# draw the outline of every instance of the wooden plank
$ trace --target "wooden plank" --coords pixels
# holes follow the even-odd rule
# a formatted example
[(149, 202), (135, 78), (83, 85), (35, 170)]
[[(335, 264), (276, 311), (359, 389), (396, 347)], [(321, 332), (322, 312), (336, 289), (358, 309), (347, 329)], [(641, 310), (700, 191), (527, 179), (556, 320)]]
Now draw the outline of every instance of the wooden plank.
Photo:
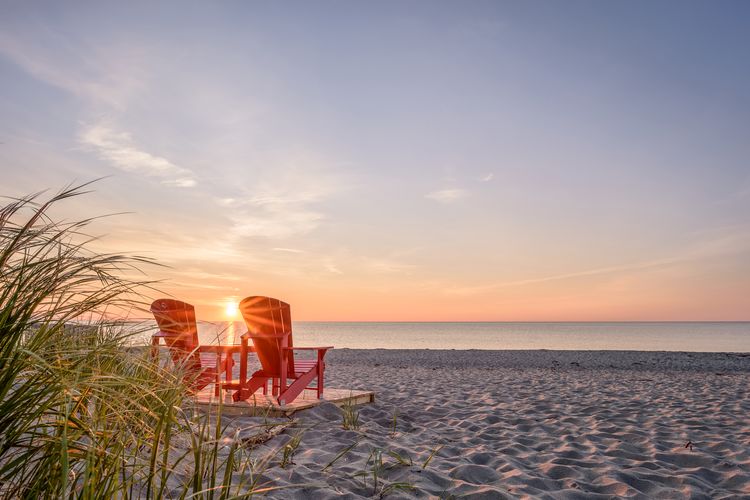
[(206, 411), (215, 411), (221, 403), (223, 415), (234, 416), (267, 416), (272, 417), (289, 416), (298, 411), (312, 408), (324, 402), (332, 403), (340, 407), (348, 404), (359, 405), (372, 403), (375, 399), (375, 393), (371, 391), (329, 388), (325, 388), (322, 398), (318, 400), (315, 390), (305, 390), (296, 400), (289, 404), (281, 406), (269, 395), (264, 395), (259, 391), (246, 401), (234, 402), (231, 397), (231, 393), (226, 392), (221, 402), (215, 397), (212, 390), (203, 390), (194, 397), (194, 401), (198, 407)]

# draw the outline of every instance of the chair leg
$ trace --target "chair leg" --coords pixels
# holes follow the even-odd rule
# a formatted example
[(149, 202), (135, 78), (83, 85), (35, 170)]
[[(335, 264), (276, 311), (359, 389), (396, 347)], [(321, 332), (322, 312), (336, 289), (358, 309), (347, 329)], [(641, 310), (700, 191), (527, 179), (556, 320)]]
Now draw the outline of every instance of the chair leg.
[(323, 383), (324, 377), (323, 378), (324, 370), (324, 366), (322, 362), (319, 362), (317, 372), (317, 399), (321, 399), (324, 391), (324, 387)]
[(326, 351), (318, 350), (317, 355), (317, 361), (318, 359), (317, 368), (317, 396), (320, 400), (324, 391), (324, 373), (325, 365), (324, 358)]
[(297, 378), (288, 386), (284, 388), (278, 396), (277, 401), (282, 405), (288, 404), (294, 401), (299, 394), (314, 380), (317, 375), (317, 370), (313, 367), (311, 370), (301, 375)]
[(265, 377), (259, 374), (257, 375), (254, 374), (243, 387), (233, 393), (233, 400), (238, 401), (245, 400), (254, 394), (257, 390), (262, 388), (268, 384), (268, 377)]

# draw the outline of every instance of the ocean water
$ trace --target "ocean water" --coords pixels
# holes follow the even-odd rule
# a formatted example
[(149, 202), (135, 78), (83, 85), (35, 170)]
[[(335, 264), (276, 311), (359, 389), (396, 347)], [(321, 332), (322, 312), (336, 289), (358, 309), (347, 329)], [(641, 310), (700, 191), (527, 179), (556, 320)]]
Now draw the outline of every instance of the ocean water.
[[(369, 349), (469, 349), (498, 350), (518, 349), (684, 351), (701, 352), (750, 352), (750, 322), (614, 322), (548, 323), (468, 322), (294, 322), (293, 327), (295, 345), (320, 346), (330, 345), (340, 348)], [(246, 330), (243, 322), (226, 322), (208, 323), (199, 323), (199, 333), (202, 343), (235, 343)]]

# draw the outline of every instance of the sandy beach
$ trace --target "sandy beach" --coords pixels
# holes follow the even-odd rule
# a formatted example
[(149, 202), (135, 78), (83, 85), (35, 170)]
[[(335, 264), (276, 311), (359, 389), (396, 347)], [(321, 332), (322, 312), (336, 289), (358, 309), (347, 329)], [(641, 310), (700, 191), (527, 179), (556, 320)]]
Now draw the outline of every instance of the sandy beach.
[[(589, 351), (458, 351), (356, 350), (340, 349), (330, 353), (326, 382), (332, 387), (376, 390), (377, 402), (359, 408), (359, 429), (343, 430), (341, 410), (329, 403), (295, 414), (299, 424), (253, 450), (254, 457), (263, 457), (283, 448), (295, 434), (302, 436), (289, 464), (282, 468), (274, 458), (260, 480), (270, 486), (310, 483), (308, 487), (272, 491), (269, 498), (320, 498), (397, 497), (438, 498), (737, 498), (750, 496), (750, 354)], [(261, 418), (237, 417), (227, 431), (242, 437), (256, 432)]]

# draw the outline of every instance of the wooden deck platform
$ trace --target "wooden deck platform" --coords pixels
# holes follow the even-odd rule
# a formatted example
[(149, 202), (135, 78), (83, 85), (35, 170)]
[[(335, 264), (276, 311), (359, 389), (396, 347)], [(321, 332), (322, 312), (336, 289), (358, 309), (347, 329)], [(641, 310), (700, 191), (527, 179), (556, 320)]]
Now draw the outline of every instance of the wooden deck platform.
[(228, 392), (220, 403), (215, 396), (211, 386), (197, 394), (194, 399), (197, 406), (201, 409), (208, 411), (215, 411), (220, 404), (222, 405), (222, 414), (230, 416), (267, 416), (272, 417), (289, 416), (298, 411), (314, 407), (324, 402), (330, 402), (340, 407), (348, 404), (357, 405), (372, 403), (375, 399), (375, 393), (371, 391), (329, 388), (325, 388), (322, 398), (317, 400), (316, 390), (306, 390), (291, 403), (283, 406), (279, 405), (270, 395), (265, 396), (259, 391), (246, 401), (234, 402)]

